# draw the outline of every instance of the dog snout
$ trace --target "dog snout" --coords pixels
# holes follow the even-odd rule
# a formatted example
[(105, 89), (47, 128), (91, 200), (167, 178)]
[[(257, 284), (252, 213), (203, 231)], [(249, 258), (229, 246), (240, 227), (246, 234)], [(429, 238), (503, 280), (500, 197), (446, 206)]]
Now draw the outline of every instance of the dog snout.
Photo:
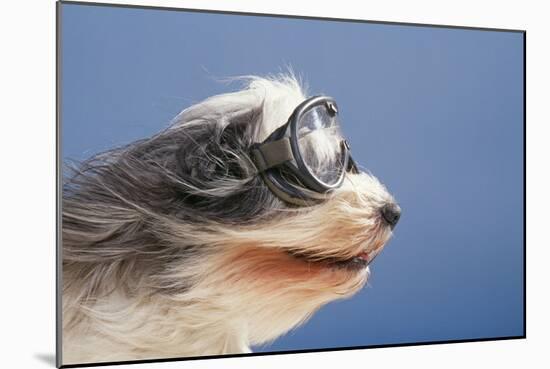
[(395, 227), (399, 220), (401, 215), (401, 209), (398, 204), (392, 203), (390, 203), (383, 206), (380, 211), (383, 219), (392, 229)]

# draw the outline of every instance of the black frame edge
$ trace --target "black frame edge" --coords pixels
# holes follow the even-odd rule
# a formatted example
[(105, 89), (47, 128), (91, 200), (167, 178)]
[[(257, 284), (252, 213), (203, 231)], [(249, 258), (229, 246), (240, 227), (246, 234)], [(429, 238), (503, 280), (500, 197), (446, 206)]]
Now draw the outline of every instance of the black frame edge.
[(55, 337), (56, 344), (55, 359), (55, 364), (58, 368), (62, 366), (62, 274), (61, 270), (62, 266), (61, 234), (60, 230), (61, 222), (61, 203), (62, 197), (60, 190), (61, 177), (62, 173), (60, 164), (61, 158), (61, 131), (60, 127), (61, 113), (61, 46), (62, 40), (61, 23), (62, 4), (59, 0), (55, 5), (56, 19), (56, 29), (55, 72), (56, 81), (55, 86), (55, 101), (56, 99), (55, 116), (56, 126), (55, 131), (56, 139), (55, 152), (56, 160), (55, 164), (56, 176), (56, 195), (55, 199), (56, 203), (56, 228), (55, 232), (56, 242), (56, 251), (55, 249), (56, 260), (55, 264), (56, 270), (56, 296), (55, 301), (56, 306)]
[(442, 341), (432, 341), (409, 343), (389, 344), (366, 346), (358, 346), (333, 348), (325, 348), (268, 352), (215, 355), (175, 358), (136, 360), (92, 363), (72, 364), (63, 365), (59, 368), (70, 368), (91, 367), (115, 365), (141, 364), (146, 363), (159, 363), (166, 362), (189, 361), (228, 358), (233, 358), (263, 356), (311, 353), (343, 351), (377, 349), (382, 348), (405, 347), (425, 346), (446, 344), (469, 343), (489, 342), (525, 339), (525, 336), (511, 336), (507, 337), (486, 338), (476, 339), (465, 339)]
[(527, 90), (526, 86), (527, 76), (527, 62), (526, 37), (527, 31), (523, 31), (523, 36), (523, 206), (524, 204), (523, 213), (523, 288), (523, 335), (526, 339), (527, 327), (527, 296), (526, 281), (527, 275), (526, 271), (527, 267), (526, 259), (527, 241), (527, 203), (526, 199), (527, 183), (527, 172), (526, 168), (527, 162), (527, 153), (526, 149), (527, 143), (527, 138), (526, 134), (527, 126), (526, 122), (527, 120), (527, 103), (526, 96)]
[(106, 6), (118, 8), (127, 8), (148, 10), (184, 11), (188, 12), (222, 14), (232, 15), (255, 16), (278, 18), (286, 18), (310, 20), (320, 20), (335, 21), (355, 23), (367, 23), (385, 25), (394, 25), (420, 27), (447, 28), (467, 30), (476, 30), (500, 32), (508, 32), (521, 33), (526, 31), (519, 29), (511, 29), (484, 27), (466, 26), (449, 25), (422, 23), (390, 21), (371, 20), (347, 18), (326, 17), (316, 16), (293, 15), (289, 14), (277, 14), (222, 10), (191, 8), (180, 8), (168, 6), (138, 5), (111, 3), (89, 2), (74, 0), (59, 0), (60, 3), (65, 4), (92, 6)]

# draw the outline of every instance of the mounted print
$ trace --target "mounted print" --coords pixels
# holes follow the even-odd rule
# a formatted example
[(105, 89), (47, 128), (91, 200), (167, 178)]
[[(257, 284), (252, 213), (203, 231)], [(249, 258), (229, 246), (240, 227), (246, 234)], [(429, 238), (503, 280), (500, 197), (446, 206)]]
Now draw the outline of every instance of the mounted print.
[(355, 20), (70, 2), (58, 2), (58, 367), (361, 348), (444, 342), (458, 342), (525, 337), (525, 230), (524, 31), (409, 24)]

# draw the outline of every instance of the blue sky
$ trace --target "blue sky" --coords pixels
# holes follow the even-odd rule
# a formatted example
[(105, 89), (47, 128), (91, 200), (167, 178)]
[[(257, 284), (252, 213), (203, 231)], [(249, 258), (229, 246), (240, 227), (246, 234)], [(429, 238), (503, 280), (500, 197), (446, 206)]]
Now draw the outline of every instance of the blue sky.
[(522, 335), (523, 327), (523, 37), (520, 33), (309, 20), (86, 6), (62, 4), (62, 141), (63, 159), (84, 159), (97, 152), (153, 134), (163, 128), (182, 109), (209, 96), (234, 89), (216, 79), (236, 75), (277, 73), (289, 65), (308, 82), (311, 92), (331, 95), (338, 101), (344, 131), (352, 145), (354, 159), (382, 180), (399, 201), (404, 212), (392, 241), (372, 265), (369, 285), (351, 299), (328, 304), (303, 326), (256, 351), (298, 350)]

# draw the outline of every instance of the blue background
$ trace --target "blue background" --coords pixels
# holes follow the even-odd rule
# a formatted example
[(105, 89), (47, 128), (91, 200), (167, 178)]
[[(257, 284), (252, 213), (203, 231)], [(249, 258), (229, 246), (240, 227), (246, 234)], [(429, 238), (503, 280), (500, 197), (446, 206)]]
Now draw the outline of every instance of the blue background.
[(83, 159), (97, 152), (150, 135), (165, 127), (180, 110), (211, 95), (232, 90), (237, 86), (220, 83), (216, 78), (249, 74), (263, 75), (283, 71), (288, 64), (308, 82), (312, 93), (328, 93), (339, 102), (344, 129), (352, 145), (354, 158), (381, 179), (400, 202), (404, 213), (391, 242), (372, 265), (369, 285), (351, 299), (328, 304), (303, 326), (256, 351), (291, 350), (523, 335), (523, 37), (521, 33), (243, 16), (86, 6), (62, 5), (62, 158)]

